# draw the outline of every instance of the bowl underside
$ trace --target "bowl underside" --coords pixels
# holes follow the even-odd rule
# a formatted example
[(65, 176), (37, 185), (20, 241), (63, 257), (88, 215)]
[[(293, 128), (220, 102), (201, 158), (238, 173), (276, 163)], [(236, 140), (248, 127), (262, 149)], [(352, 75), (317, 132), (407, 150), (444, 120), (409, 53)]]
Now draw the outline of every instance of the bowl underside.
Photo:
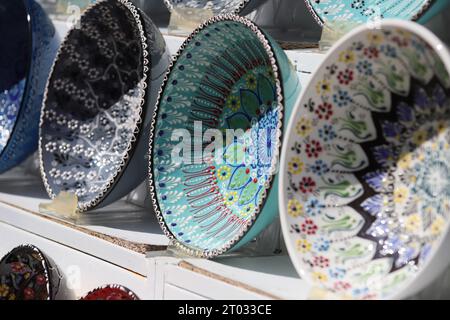
[(351, 298), (383, 298), (390, 297), (416, 276), (438, 245), (447, 227), (450, 204), (450, 79), (442, 60), (424, 40), (409, 31), (390, 27), (379, 30), (360, 32), (335, 49), (316, 73), (300, 102), (294, 118), (292, 130), (286, 142), (286, 169), (281, 200), (286, 208), (283, 217), (287, 227), (286, 237), (291, 256), (303, 277), (316, 284)]

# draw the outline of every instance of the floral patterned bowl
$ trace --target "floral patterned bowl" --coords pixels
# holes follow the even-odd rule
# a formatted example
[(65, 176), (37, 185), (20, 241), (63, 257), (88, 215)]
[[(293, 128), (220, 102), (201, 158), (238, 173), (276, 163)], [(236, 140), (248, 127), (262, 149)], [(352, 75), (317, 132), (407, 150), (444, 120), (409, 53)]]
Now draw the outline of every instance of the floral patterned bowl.
[(400, 19), (417, 21), (421, 23), (425, 23), (435, 15), (447, 7), (450, 2), (447, 0), (391, 0), (387, 1), (369, 0), (343, 0), (339, 1), (321, 0), (305, 0), (310, 11), (316, 20), (321, 25), (328, 22), (342, 21), (344, 22), (351, 21), (361, 23), (383, 19), (396, 18)]
[[(163, 37), (148, 17), (127, 0), (106, 0), (98, 2), (85, 11), (81, 18), (80, 25), (71, 30), (62, 45), (49, 80), (41, 118), (40, 147), (41, 172), (48, 194), (53, 198), (62, 191), (77, 194), (80, 212), (106, 205), (124, 196), (143, 181), (146, 176), (146, 157), (151, 118), (158, 92), (170, 61)], [(125, 175), (127, 179), (120, 179)]]
[[(212, 257), (240, 247), (252, 239), (269, 224), (278, 213), (275, 171), (277, 170), (283, 124), (283, 118), (287, 119), (300, 90), (300, 85), (295, 70), (282, 49), (267, 35), (247, 19), (231, 15), (226, 15), (213, 18), (201, 25), (184, 43), (168, 73), (160, 95), (151, 135), (150, 154), (150, 181), (151, 195), (158, 218), (164, 231), (177, 247), (193, 255)], [(178, 153), (181, 140), (185, 152)], [(182, 158), (176, 157), (182, 153)]]
[(50, 300), (54, 299), (58, 291), (60, 282), (60, 275), (57, 269), (49, 259), (37, 248), (33, 246), (28, 245), (18, 247), (14, 249), (4, 257), (0, 262), (0, 300)]
[(239, 14), (243, 16), (249, 14), (258, 7), (262, 5), (266, 0), (200, 0), (164, 0), (167, 6), (171, 12), (175, 8), (203, 9), (211, 9), (215, 15), (224, 14)]
[(84, 297), (80, 300), (98, 300), (107, 301), (128, 300), (139, 300), (139, 298), (130, 290), (122, 286), (116, 285), (108, 285), (103, 287), (98, 288), (90, 292)]
[(59, 38), (51, 22), (41, 7), (33, 0), (20, 0), (16, 1), (1, 1), (0, 6), (0, 38), (2, 44), (0, 48), (0, 174), (19, 164), (37, 149), (38, 141), (38, 130), (40, 109), (46, 81), (59, 44)]
[(399, 298), (421, 289), (448, 264), (450, 245), (448, 226), (450, 209), (450, 55), (436, 36), (416, 23), (385, 20), (379, 29), (372, 30), (363, 25), (346, 36), (331, 49), (298, 102), (288, 128), (288, 133), (282, 153), (279, 195), (283, 232), (292, 261), (302, 278), (346, 297), (355, 298)]

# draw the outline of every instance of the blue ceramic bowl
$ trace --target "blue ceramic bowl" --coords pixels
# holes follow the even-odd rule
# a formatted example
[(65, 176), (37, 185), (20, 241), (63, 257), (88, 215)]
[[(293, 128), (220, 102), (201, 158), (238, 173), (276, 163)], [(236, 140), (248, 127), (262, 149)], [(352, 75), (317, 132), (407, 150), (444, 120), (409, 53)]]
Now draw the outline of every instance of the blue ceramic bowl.
[(81, 18), (80, 25), (69, 32), (61, 47), (48, 83), (41, 119), (40, 146), (41, 173), (48, 193), (52, 199), (62, 191), (77, 194), (80, 212), (107, 205), (123, 197), (140, 184), (146, 178), (148, 140), (153, 110), (159, 90), (171, 58), (162, 35), (147, 16), (128, 0), (106, 0), (98, 2), (85, 11)]
[(2, 44), (0, 48), (0, 174), (19, 164), (35, 151), (38, 145), (39, 115), (46, 81), (59, 44), (58, 36), (53, 25), (41, 7), (33, 0), (0, 1), (0, 40)]
[(30, 245), (20, 246), (15, 248), (0, 260), (0, 286), (2, 290), (0, 292), (0, 301), (5, 300), (53, 300), (58, 292), (61, 280), (61, 276), (55, 264), (36, 247)]
[(268, 0), (212, 0), (214, 1), (206, 0), (164, 0), (167, 6), (171, 12), (174, 8), (203, 9), (211, 9), (215, 15), (222, 14), (232, 14), (230, 13), (238, 14), (243, 16), (248, 14)]
[(277, 215), (277, 182), (276, 175), (284, 120), (288, 119), (293, 105), (300, 90), (300, 85), (296, 72), (284, 52), (275, 41), (247, 19), (231, 15), (215, 17), (201, 25), (184, 43), (168, 73), (160, 95), (151, 135), (150, 154), (150, 184), (152, 200), (162, 228), (175, 245), (193, 255), (212, 257), (238, 248), (250, 241), (272, 222)]
[(397, 19), (418, 21), (420, 23), (425, 23), (434, 16), (446, 8), (450, 3), (448, 0), (391, 0), (387, 1), (369, 0), (354, 0), (326, 1), (304, 0), (317, 22), (321, 25), (328, 22), (334, 22), (338, 21), (363, 23), (380, 19)]

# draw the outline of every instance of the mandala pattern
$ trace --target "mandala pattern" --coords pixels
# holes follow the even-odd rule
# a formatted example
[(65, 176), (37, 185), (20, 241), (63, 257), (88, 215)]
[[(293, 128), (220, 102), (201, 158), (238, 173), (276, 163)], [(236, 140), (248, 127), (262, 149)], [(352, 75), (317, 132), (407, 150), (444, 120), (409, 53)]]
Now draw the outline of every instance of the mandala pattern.
[(328, 59), (329, 63), (321, 68), (315, 77), (296, 117), (295, 134), (289, 138), (287, 156), (287, 220), (290, 226), (289, 242), (298, 250), (294, 257), (305, 271), (307, 278), (331, 290), (352, 298), (388, 298), (416, 275), (438, 243), (448, 224), (450, 205), (450, 78), (440, 58), (423, 40), (410, 32), (390, 27), (379, 31), (361, 32), (352, 38)]
[[(260, 212), (271, 186), (279, 148), (282, 108), (278, 75), (261, 35), (257, 36), (256, 28), (247, 20), (231, 16), (220, 16), (201, 29), (185, 45), (172, 69), (160, 98), (152, 148), (151, 185), (155, 188), (157, 204), (156, 210), (161, 213), (164, 228), (184, 246), (201, 255), (215, 255), (225, 252), (241, 238)], [(181, 144), (171, 135), (178, 130), (185, 131), (189, 141), (183, 138), (183, 144), (194, 150), (199, 144), (201, 154), (182, 155), (183, 159), (174, 159), (173, 153)], [(222, 141), (220, 150), (208, 150), (208, 146), (215, 141)], [(298, 87), (298, 82), (292, 79), (292, 84)], [(211, 129), (216, 129), (210, 137)]]
[(13, 250), (4, 257), (0, 262), (0, 300), (48, 300), (53, 299), (57, 292), (60, 280), (58, 272), (49, 262), (37, 248), (30, 246), (21, 246)]
[[(203, 9), (209, 9), (213, 11), (214, 15), (233, 13), (239, 14), (246, 6), (250, 6), (251, 0), (165, 0), (166, 5), (169, 9), (178, 8)], [(255, 1), (252, 2), (253, 8)], [(259, 5), (263, 3), (260, 0)]]
[(372, 0), (343, 0), (339, 1), (331, 0), (305, 0), (316, 19), (321, 24), (328, 22), (344, 21), (351, 21), (359, 23), (364, 23), (368, 21), (373, 21), (381, 19), (395, 18), (409, 20), (415, 20), (422, 16), (432, 3), (432, 0), (390, 0), (386, 1)]
[(50, 193), (56, 195), (63, 191), (73, 192), (78, 196), (80, 209), (85, 209), (96, 204), (112, 183), (123, 167), (135, 140), (135, 134), (140, 128), (143, 98), (145, 93), (144, 56), (141, 34), (133, 12), (122, 2), (114, 0), (107, 0), (93, 7), (82, 16), (81, 27), (73, 29), (62, 46), (48, 86), (48, 91), (44, 110), (41, 130), (41, 156), (45, 169), (45, 180), (50, 188)]

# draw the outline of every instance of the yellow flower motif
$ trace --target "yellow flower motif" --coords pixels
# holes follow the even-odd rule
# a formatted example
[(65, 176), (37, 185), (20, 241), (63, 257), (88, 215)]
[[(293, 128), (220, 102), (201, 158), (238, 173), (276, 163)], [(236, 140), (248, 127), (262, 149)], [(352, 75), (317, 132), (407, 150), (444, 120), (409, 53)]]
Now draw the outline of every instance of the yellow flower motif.
[(355, 58), (354, 52), (351, 50), (343, 50), (339, 55), (339, 60), (340, 62), (349, 63), (354, 62)]
[(398, 204), (401, 204), (405, 202), (408, 196), (408, 189), (404, 187), (399, 187), (401, 188), (397, 188), (394, 192), (394, 202)]
[(328, 277), (325, 273), (319, 272), (314, 272), (312, 275), (314, 281), (323, 283), (328, 281)]
[(304, 209), (301, 203), (295, 199), (291, 199), (288, 203), (288, 214), (293, 217), (295, 218), (300, 216), (304, 214)]
[(369, 41), (370, 42), (374, 44), (381, 44), (383, 41), (384, 40), (382, 34), (377, 32), (371, 32), (369, 33), (368, 33), (367, 37)]
[(297, 134), (302, 137), (306, 137), (307, 136), (311, 133), (312, 129), (312, 121), (306, 118), (302, 117), (297, 124), (296, 127)]
[(297, 250), (301, 253), (306, 253), (310, 251), (312, 247), (312, 244), (308, 241), (305, 239), (298, 239), (296, 243)]
[(230, 109), (234, 112), (238, 111), (240, 109), (241, 105), (240, 106), (240, 101), (239, 97), (235, 96), (231, 96), (227, 101), (227, 105), (229, 109)]
[(0, 297), (7, 297), (9, 292), (9, 287), (7, 285), (3, 284), (1, 285), (0, 286)]
[(321, 80), (323, 81), (318, 81), (318, 82), (316, 86), (316, 90), (318, 94), (325, 94), (330, 92), (331, 90), (331, 86), (330, 81), (326, 80)]
[(217, 172), (217, 173), (219, 180), (223, 181), (229, 179), (229, 178), (231, 174), (231, 169), (229, 167), (225, 166), (224, 166), (220, 168), (219, 168)]
[(421, 220), (420, 215), (416, 213), (417, 214), (415, 214), (408, 216), (405, 222), (405, 226), (406, 230), (410, 232), (414, 232), (418, 231), (421, 225)]
[(291, 174), (296, 175), (302, 173), (304, 167), (304, 163), (297, 157), (295, 157), (291, 159), (291, 160), (288, 164), (288, 170)]
[(257, 81), (256, 77), (252, 74), (250, 74), (246, 76), (246, 85), (248, 89), (256, 89), (257, 85)]
[(413, 135), (413, 139), (412, 137), (413, 142), (417, 145), (420, 145), (426, 142), (427, 140), (427, 132), (423, 130), (417, 130)]
[(436, 236), (439, 236), (442, 232), (444, 228), (445, 224), (445, 220), (441, 217), (437, 217), (431, 226), (431, 233)]
[(405, 153), (401, 155), (399, 161), (398, 160), (398, 165), (401, 169), (405, 169), (409, 168), (412, 162), (412, 157), (413, 159), (412, 153)]
[(237, 202), (238, 198), (238, 195), (236, 191), (229, 191), (225, 196), (225, 197), (224, 201), (225, 205), (230, 206)]

